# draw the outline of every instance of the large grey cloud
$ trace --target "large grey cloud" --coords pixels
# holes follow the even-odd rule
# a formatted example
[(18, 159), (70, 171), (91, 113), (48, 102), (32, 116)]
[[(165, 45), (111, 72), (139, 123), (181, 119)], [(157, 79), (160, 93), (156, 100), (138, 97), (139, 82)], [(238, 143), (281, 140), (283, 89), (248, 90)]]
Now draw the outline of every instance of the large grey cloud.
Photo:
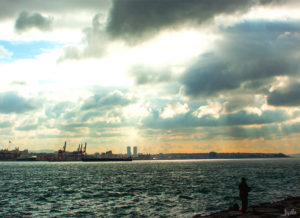
[[(113, 41), (113, 39), (120, 39), (131, 44), (135, 44), (155, 35), (165, 28), (174, 29), (182, 25), (198, 25), (212, 19), (216, 16), (222, 14), (227, 14), (243, 12), (251, 8), (251, 6), (272, 3), (280, 1), (281, 0), (246, 0), (242, 2), (238, 0), (230, 0), (225, 3), (221, 0), (212, 1), (208, 0), (175, 0), (171, 1), (167, 0), (155, 0), (151, 1), (145, 0), (113, 0), (111, 9), (107, 19), (104, 12), (100, 12), (94, 16), (92, 26), (84, 29), (84, 36), (82, 41), (85, 46), (81, 49), (75, 45), (71, 45), (65, 48), (63, 53), (58, 61), (71, 60), (75, 60), (83, 58), (101, 58), (106, 52), (108, 47)], [(146, 79), (145, 74), (136, 74), (137, 83)]]
[(215, 43), (215, 49), (209, 55), (201, 56), (198, 61), (185, 72), (181, 79), (184, 94), (193, 98), (202, 97), (211, 97), (232, 92), (238, 90), (244, 92), (251, 91), (259, 93), (267, 93), (275, 77), (284, 75), (293, 76), (298, 75), (300, 67), (298, 60), (299, 56), (298, 54), (300, 38), (298, 33), (300, 32), (299, 22), (286, 22), (246, 21), (231, 27), (220, 30), (223, 35), (223, 39)]
[(23, 113), (25, 112), (34, 110), (36, 107), (35, 103), (31, 99), (27, 99), (14, 92), (7, 92), (3, 93), (0, 93), (0, 113), (6, 113), (4, 114), (15, 113)]
[(21, 12), (16, 20), (15, 25), (15, 30), (19, 31), (17, 32), (22, 32), (32, 28), (34, 28), (38, 29), (42, 31), (50, 30), (52, 21), (53, 20), (51, 17), (47, 17), (42, 15), (38, 13), (35, 13), (31, 14), (25, 11)]
[(291, 117), (281, 110), (273, 111), (265, 111), (260, 115), (253, 113), (249, 113), (245, 111), (240, 111), (235, 113), (225, 114), (217, 118), (211, 115), (205, 115), (199, 118), (195, 117), (191, 112), (184, 114), (179, 114), (171, 118), (164, 119), (160, 117), (160, 112), (156, 110), (153, 110), (152, 114), (143, 120), (143, 126), (147, 128), (162, 129), (172, 129), (188, 127), (207, 127), (230, 126), (238, 126), (260, 124), (267, 124), (281, 122), (291, 119), (289, 118)]
[(234, 72), (227, 66), (225, 62), (222, 63), (216, 56), (212, 59), (201, 60), (198, 66), (191, 67), (183, 76), (181, 80), (184, 86), (184, 93), (189, 96), (195, 97), (200, 96), (213, 96), (220, 92), (228, 90), (232, 90), (240, 87), (240, 79), (238, 75)]
[(55, 1), (45, 1), (41, 2), (40, 0), (25, 0), (27, 1), (19, 0), (1, 0), (0, 19), (4, 19), (9, 18), (12, 16), (16, 16), (19, 12), (24, 10), (27, 11), (35, 11), (47, 13), (64, 13), (71, 12), (76, 13), (79, 11), (85, 10), (92, 11), (96, 11), (102, 9), (108, 9), (111, 4), (111, 0), (84, 0), (86, 1), (78, 0), (60, 0), (59, 3)]
[(102, 94), (96, 94), (85, 100), (81, 108), (82, 110), (97, 109), (95, 108), (102, 109), (111, 109), (115, 107), (120, 107), (128, 105), (134, 102), (134, 99), (132, 99), (128, 96), (126, 95), (122, 92), (118, 90), (116, 90), (111, 92)]
[(161, 114), (160, 110), (153, 110), (151, 114), (142, 121), (142, 128), (156, 132), (150, 134), (159, 134), (171, 130), (170, 134), (179, 135), (198, 135), (198, 140), (209, 140), (219, 138), (226, 140), (249, 139), (256, 139), (262, 137), (269, 140), (282, 138), (287, 135), (300, 132), (299, 123), (293, 124), (284, 123), (294, 117), (292, 117), (283, 110), (269, 110), (265, 111), (261, 114), (251, 113), (243, 110), (234, 113), (224, 114), (217, 117), (208, 114), (199, 118), (194, 116), (192, 111), (185, 114), (178, 114), (173, 117), (164, 119), (159, 115)]
[(114, 0), (112, 10), (111, 8), (107, 29), (111, 36), (128, 40), (128, 41), (133, 42), (148, 35), (152, 35), (163, 29), (167, 28), (171, 29), (183, 24), (185, 25), (190, 24), (200, 24), (210, 20), (217, 15), (224, 14), (230, 14), (247, 10), (252, 6), (262, 4), (266, 4), (272, 2), (278, 2), (275, 0), (246, 0), (242, 1), (236, 0), (229, 0), (225, 1), (221, 0), (183, 0), (150, 0)]
[(299, 106), (300, 104), (300, 83), (298, 82), (291, 82), (293, 83), (289, 84), (285, 87), (275, 90), (272, 92), (270, 94), (267, 99), (268, 103), (268, 104), (276, 106)]

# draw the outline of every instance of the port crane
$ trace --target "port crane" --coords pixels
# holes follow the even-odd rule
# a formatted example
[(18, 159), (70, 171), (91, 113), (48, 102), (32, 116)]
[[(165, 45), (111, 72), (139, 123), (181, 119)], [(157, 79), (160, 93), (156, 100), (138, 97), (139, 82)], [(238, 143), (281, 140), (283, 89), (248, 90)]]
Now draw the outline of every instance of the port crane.
[(58, 160), (64, 160), (64, 155), (66, 151), (66, 140), (64, 144), (62, 151), (61, 148), (58, 152)]
[(73, 152), (66, 152), (66, 147), (67, 145), (66, 140), (62, 149), (58, 150), (57, 156), (57, 160), (60, 161), (78, 161), (83, 159), (83, 158), (86, 154), (87, 146), (87, 144), (86, 141), (84, 147), (83, 144), (79, 144), (77, 150)]
[(77, 152), (78, 150), (78, 155), (81, 161), (82, 159), (86, 154), (87, 145), (86, 141), (84, 146), (83, 148), (83, 144), (79, 144), (78, 148)]

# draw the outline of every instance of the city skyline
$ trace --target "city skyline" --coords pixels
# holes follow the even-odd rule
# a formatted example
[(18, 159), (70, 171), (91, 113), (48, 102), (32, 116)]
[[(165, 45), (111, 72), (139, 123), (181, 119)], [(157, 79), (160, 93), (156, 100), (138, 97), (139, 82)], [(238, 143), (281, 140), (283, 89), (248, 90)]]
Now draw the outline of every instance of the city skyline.
[(300, 37), (300, 3), (296, 0), (227, 0), (183, 0), (95, 0), (79, 1), (63, 0), (59, 2), (34, 0), (22, 1), (1, 0), (0, 24), (2, 31), (0, 38), (0, 148), (17, 146), (21, 149), (37, 150), (46, 149), (59, 150), (66, 140), (73, 151), (79, 143), (87, 142), (89, 152), (112, 150), (116, 153), (126, 153), (126, 146), (137, 146), (140, 153), (175, 153), (230, 152), (300, 153), (300, 97), (299, 47)]

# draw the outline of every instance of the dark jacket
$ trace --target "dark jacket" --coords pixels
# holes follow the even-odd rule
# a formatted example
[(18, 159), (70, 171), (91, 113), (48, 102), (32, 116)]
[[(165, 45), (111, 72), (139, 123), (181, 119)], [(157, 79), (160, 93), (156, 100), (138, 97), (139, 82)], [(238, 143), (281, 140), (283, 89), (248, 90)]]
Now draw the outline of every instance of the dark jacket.
[(239, 194), (241, 198), (247, 198), (248, 196), (248, 192), (252, 191), (251, 190), (250, 186), (249, 188), (246, 182), (241, 182), (239, 185)]

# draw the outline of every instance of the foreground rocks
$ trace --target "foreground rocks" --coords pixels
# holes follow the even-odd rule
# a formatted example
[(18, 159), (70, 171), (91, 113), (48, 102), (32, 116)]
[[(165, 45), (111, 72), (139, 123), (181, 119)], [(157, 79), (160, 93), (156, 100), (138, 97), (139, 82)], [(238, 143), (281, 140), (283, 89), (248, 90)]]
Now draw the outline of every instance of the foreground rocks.
[(217, 218), (238, 217), (261, 218), (282, 217), (300, 217), (300, 197), (289, 197), (285, 199), (277, 202), (269, 203), (263, 203), (258, 205), (250, 206), (247, 211), (244, 215), (241, 211), (237, 211), (227, 210), (214, 213), (211, 214), (206, 216), (202, 216), (198, 214), (193, 217), (194, 218), (208, 217), (213, 218)]

